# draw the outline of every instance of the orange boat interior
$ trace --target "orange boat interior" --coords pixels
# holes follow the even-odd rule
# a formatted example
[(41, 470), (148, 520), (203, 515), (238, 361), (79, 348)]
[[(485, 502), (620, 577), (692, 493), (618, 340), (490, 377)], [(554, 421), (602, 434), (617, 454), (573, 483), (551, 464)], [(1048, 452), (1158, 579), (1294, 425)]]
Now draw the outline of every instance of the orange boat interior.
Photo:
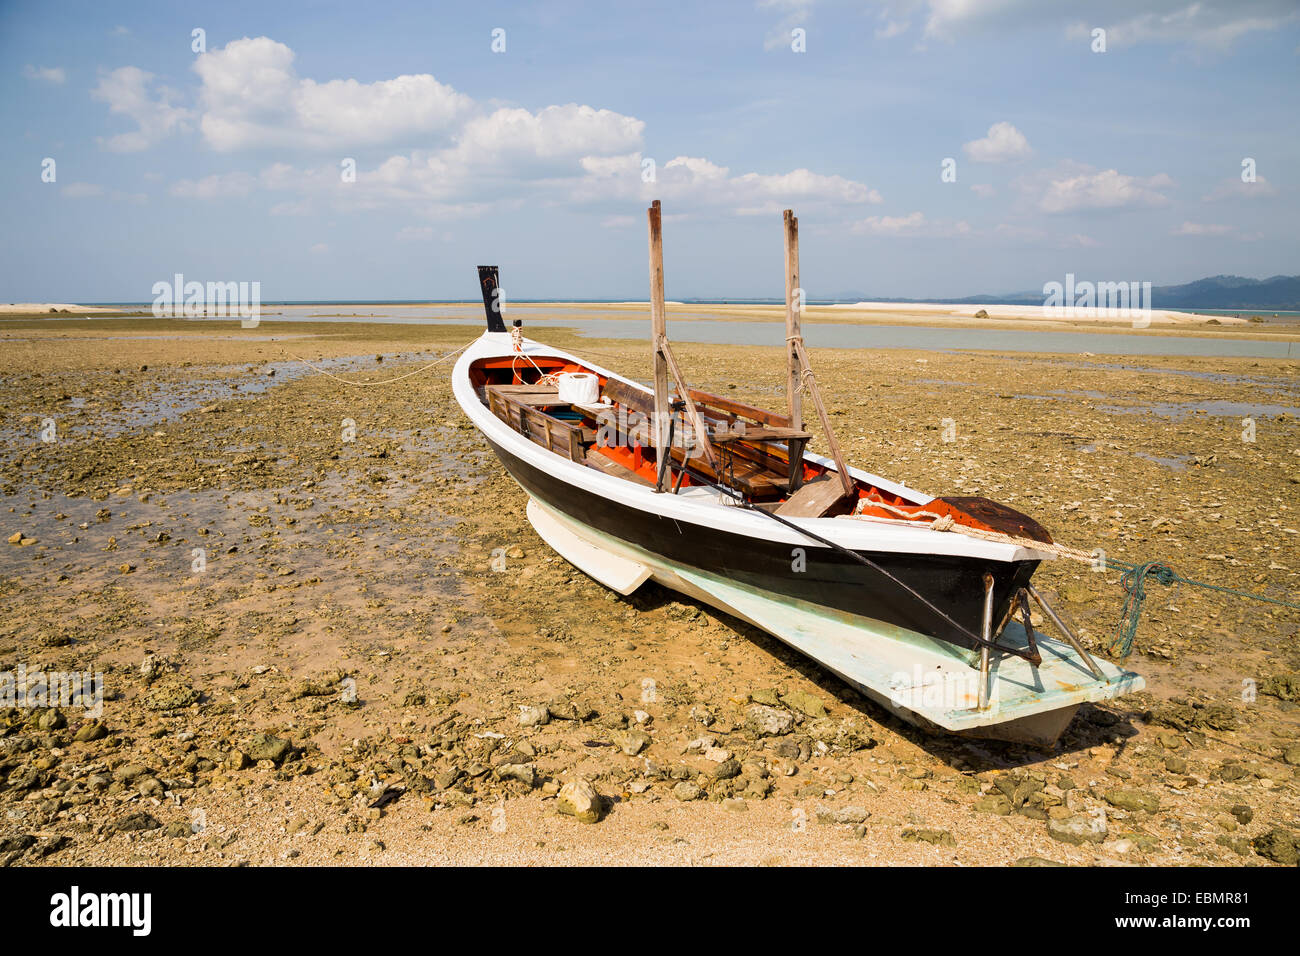
[[(853, 492), (847, 495), (834, 469), (804, 459), (803, 452), (812, 434), (792, 429), (790, 417), (691, 388), (689, 394), (706, 428), (716, 458), (713, 464), (690, 440), (692, 432), (681, 402), (674, 403), (671, 449), (665, 471), (664, 492), (674, 494), (687, 487), (721, 485), (743, 496), (748, 503), (785, 517), (834, 517), (854, 515), (885, 520), (928, 522), (947, 514), (957, 523), (1050, 542), (1047, 531), (1024, 515), (982, 497), (936, 498), (921, 506), (864, 480), (853, 479)], [(651, 443), (654, 395), (591, 368), (553, 357), (519, 355), (479, 360), (470, 367), (469, 378), (484, 406), (515, 431), (563, 458), (639, 485), (655, 487), (659, 479), (658, 453)], [(566, 373), (587, 373), (599, 379), (599, 403), (583, 404), (561, 401), (556, 378)]]

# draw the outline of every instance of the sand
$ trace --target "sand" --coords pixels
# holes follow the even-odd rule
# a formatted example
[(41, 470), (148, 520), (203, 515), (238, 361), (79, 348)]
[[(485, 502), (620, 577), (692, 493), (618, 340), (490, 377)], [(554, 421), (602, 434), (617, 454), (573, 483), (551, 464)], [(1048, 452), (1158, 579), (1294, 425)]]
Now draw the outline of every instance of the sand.
[[(925, 736), (749, 626), (650, 586), (627, 600), (611, 594), (553, 555), (524, 519), (524, 500), (456, 408), (440, 369), (392, 384), (352, 388), (305, 368), (295, 355), (354, 381), (379, 382), (421, 366), (479, 333), (478, 327), (273, 322), (243, 331), (234, 323), (92, 318), (77, 324), (0, 320), (3, 526), (0, 547), (0, 670), (100, 670), (107, 682), (101, 738), (79, 711), (0, 710), (0, 861), (12, 864), (530, 863), (1004, 865), (1033, 857), (1073, 864), (1274, 865), (1300, 826), (1299, 612), (1185, 587), (1151, 594), (1131, 666), (1148, 678), (1147, 692), (1083, 711), (1052, 751)], [(849, 460), (935, 494), (987, 494), (1037, 517), (1065, 542), (1131, 559), (1162, 557), (1190, 577), (1294, 600), (1300, 575), (1300, 392), (1295, 361), (813, 350), (834, 423)], [(762, 405), (781, 405), (780, 350), (679, 344), (678, 359), (698, 386)], [(1122, 596), (1117, 575), (1054, 562), (1035, 578), (1098, 654), (1110, 643)], [(637, 375), (647, 364), (641, 347), (547, 329), (538, 336)], [(588, 825), (556, 813), (556, 790), (582, 777), (608, 800), (603, 821)], [(754, 700), (775, 700), (799, 721), (790, 736), (758, 739), (744, 725)], [(1108, 822), (1105, 842), (1075, 846), (1052, 837), (1048, 821), (1097, 814)], [(733, 755), (741, 775), (723, 779), (701, 740)], [(550, 708), (548, 724), (521, 725), (523, 706)], [(956, 442), (942, 442), (942, 418), (956, 422)], [(532, 767), (527, 783), (500, 768)]]

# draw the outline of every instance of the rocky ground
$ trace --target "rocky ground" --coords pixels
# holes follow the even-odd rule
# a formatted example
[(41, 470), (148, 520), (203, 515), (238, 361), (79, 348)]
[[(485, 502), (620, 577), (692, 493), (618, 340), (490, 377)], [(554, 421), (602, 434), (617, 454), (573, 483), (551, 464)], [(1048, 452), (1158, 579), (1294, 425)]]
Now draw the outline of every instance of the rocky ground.
[[(1148, 691), (1082, 712), (1052, 751), (923, 735), (753, 628), (651, 586), (623, 600), (553, 556), (524, 518), (524, 496), (503, 474), (450, 398), (446, 364), (387, 385), (345, 386), (407, 374), (477, 334), (477, 327), (269, 323), (250, 331), (227, 322), (1, 320), (0, 449), (0, 673), (100, 672), (106, 691), (99, 718), (75, 707), (0, 707), (0, 861), (10, 864), (473, 863), (1296, 864), (1299, 826), (1300, 612), (1196, 589), (1153, 586), (1130, 665), (1147, 677)], [(1295, 361), (822, 351), (813, 355), (849, 459), (934, 494), (986, 494), (1037, 517), (1062, 541), (1128, 561), (1165, 558), (1184, 576), (1296, 601), (1300, 523), (1300, 400)], [(760, 404), (781, 405), (780, 354), (772, 349), (678, 345), (679, 359), (699, 386)], [(1056, 561), (1036, 577), (1099, 654), (1111, 643), (1122, 597), (1118, 574)], [(634, 374), (646, 366), (642, 348), (550, 331), (542, 337)]]

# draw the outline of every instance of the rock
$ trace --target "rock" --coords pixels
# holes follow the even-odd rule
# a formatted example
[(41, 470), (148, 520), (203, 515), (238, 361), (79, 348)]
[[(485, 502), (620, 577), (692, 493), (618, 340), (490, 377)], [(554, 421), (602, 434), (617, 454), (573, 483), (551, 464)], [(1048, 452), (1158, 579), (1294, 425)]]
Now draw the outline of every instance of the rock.
[(588, 824), (598, 823), (603, 817), (605, 812), (605, 801), (590, 782), (583, 778), (579, 778), (562, 785), (557, 797), (557, 813), (572, 816), (580, 822)]
[(1243, 837), (1234, 837), (1226, 835), (1221, 835), (1216, 838), (1216, 844), (1227, 848), (1239, 856), (1244, 857), (1248, 856), (1252, 849), (1250, 840)]
[(148, 767), (141, 764), (130, 763), (119, 766), (112, 772), (112, 776), (115, 781), (130, 784), (141, 778), (151, 775), (152, 771)]
[(188, 684), (178, 679), (162, 679), (151, 685), (143, 696), (143, 705), (152, 710), (161, 711), (174, 710), (190, 706), (200, 698), (200, 693)]
[(116, 822), (113, 826), (114, 832), (127, 832), (159, 829), (162, 825), (156, 818), (146, 812), (138, 812), (129, 815)]
[(1107, 803), (1124, 810), (1154, 813), (1160, 809), (1160, 801), (1158, 796), (1143, 791), (1131, 789), (1109, 790), (1103, 796)]
[(674, 786), (671, 792), (676, 799), (680, 801), (687, 802), (697, 800), (703, 796), (703, 790), (693, 782), (683, 781)]
[(1292, 745), (1285, 750), (1283, 754), (1283, 759), (1286, 764), (1293, 766), (1300, 766), (1300, 745)]
[(745, 728), (756, 737), (767, 737), (782, 736), (791, 732), (794, 725), (794, 718), (788, 711), (760, 704), (755, 704), (746, 709)]
[(1265, 678), (1258, 683), (1257, 692), (1286, 701), (1296, 702), (1300, 701), (1300, 674), (1281, 674)]
[(832, 825), (849, 825), (862, 824), (870, 817), (870, 813), (861, 806), (850, 805), (841, 807), (819, 807), (816, 812), (816, 819), (819, 824)]
[(495, 771), (497, 778), (515, 780), (531, 788), (536, 786), (538, 775), (536, 769), (530, 764), (518, 763), (520, 764), (511, 763), (498, 766)]
[(234, 749), (228, 754), (224, 763), (227, 769), (238, 771), (245, 769), (253, 765), (253, 761), (248, 754), (238, 749)]
[(1250, 842), (1256, 853), (1274, 862), (1295, 867), (1300, 859), (1300, 847), (1297, 835), (1281, 828), (1275, 828)]
[(913, 842), (924, 842), (934, 845), (956, 847), (956, 840), (949, 831), (945, 830), (914, 828), (907, 828), (902, 831), (901, 837), (904, 841)]
[(740, 763), (734, 757), (726, 760), (719, 764), (715, 769), (712, 775), (714, 780), (725, 780), (732, 779), (739, 776), (742, 772)]
[(269, 760), (278, 765), (284, 761), (294, 749), (289, 740), (264, 733), (254, 734), (246, 748), (247, 755), (254, 761)]
[(324, 681), (316, 681), (304, 679), (297, 682), (290, 691), (288, 699), (295, 700), (307, 697), (318, 697), (329, 696), (334, 692), (332, 686)]
[(9, 544), (14, 545), (20, 545), (24, 534), (20, 531), (14, 533), (7, 539)]
[(1031, 856), (1018, 858), (1013, 864), (1014, 867), (1065, 867), (1067, 864), (1040, 857)]
[(1012, 802), (1005, 794), (999, 792), (988, 794), (978, 799), (974, 804), (974, 811), (1006, 816), (1012, 812)]
[(623, 753), (629, 756), (636, 756), (652, 743), (651, 736), (640, 730), (634, 729), (627, 731), (616, 731), (611, 734), (613, 740)]
[(1252, 807), (1242, 804), (1232, 806), (1228, 811), (1241, 825), (1246, 825), (1252, 822), (1254, 815)]
[(781, 697), (781, 702), (791, 709), (802, 713), (813, 718), (820, 718), (826, 716), (826, 708), (822, 701), (814, 695), (800, 691), (794, 691)]
[(92, 742), (105, 738), (108, 734), (107, 729), (102, 722), (96, 720), (85, 722), (80, 726), (74, 735), (73, 740), (79, 742)]
[(1104, 813), (1099, 811), (1094, 811), (1089, 815), (1078, 814), (1060, 819), (1048, 819), (1047, 830), (1049, 836), (1061, 842), (1077, 846), (1087, 843), (1100, 844), (1105, 840), (1108, 830)]
[(528, 727), (542, 726), (548, 724), (551, 718), (550, 712), (546, 705), (519, 705), (519, 711), (518, 722), (521, 726)]
[(47, 731), (61, 729), (67, 726), (66, 718), (60, 710), (56, 708), (51, 708), (42, 713), (38, 721), (39, 729)]

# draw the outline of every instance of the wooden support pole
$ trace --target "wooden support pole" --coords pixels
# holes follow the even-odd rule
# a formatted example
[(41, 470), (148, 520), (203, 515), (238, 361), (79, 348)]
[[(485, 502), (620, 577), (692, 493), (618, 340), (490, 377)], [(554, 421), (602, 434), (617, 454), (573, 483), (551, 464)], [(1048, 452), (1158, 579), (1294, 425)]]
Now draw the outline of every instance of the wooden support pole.
[(794, 343), (800, 336), (800, 315), (802, 304), (799, 276), (798, 223), (791, 209), (784, 210), (785, 289), (786, 303), (787, 400), (791, 428), (802, 431), (804, 426), (802, 412), (801, 363)]
[[(652, 423), (653, 441), (659, 455), (664, 456), (671, 454), (667, 436), (670, 414), (668, 384), (670, 371), (676, 381), (679, 397), (685, 402), (687, 414), (695, 434), (695, 440), (703, 450), (711, 466), (716, 469), (717, 461), (706, 429), (672, 353), (666, 333), (666, 314), (664, 300), (664, 277), (662, 243), (662, 223), (660, 200), (654, 200), (648, 211), (650, 257), (649, 261), (651, 296), (652, 344), (654, 366), (654, 419)], [(661, 469), (656, 491), (663, 492), (662, 477), (665, 472)]]
[(717, 461), (712, 442), (709, 437), (705, 425), (679, 367), (665, 335), (662, 351), (677, 386), (679, 396), (686, 406), (686, 414), (691, 423), (695, 441), (702, 449), (711, 466), (717, 471)]
[(802, 341), (796, 340), (796, 346), (802, 368), (806, 375), (812, 397), (845, 494), (853, 494), (854, 485), (828, 417), (808, 356)]
[[(791, 210), (784, 210), (787, 355), (787, 395), (792, 428), (803, 430), (802, 400), (801, 391), (806, 381), (815, 406), (845, 494), (853, 493), (854, 485), (828, 418), (801, 334), (801, 314), (804, 300), (799, 276), (798, 221)], [(792, 490), (796, 485), (795, 470), (792, 463)]]
[(664, 299), (664, 271), (663, 266), (661, 209), (659, 200), (654, 200), (648, 211), (650, 294), (654, 380), (654, 413), (652, 425), (653, 442), (660, 454), (664, 454), (669, 409), (668, 386), (668, 365), (664, 352), (666, 340), (666, 317)]

